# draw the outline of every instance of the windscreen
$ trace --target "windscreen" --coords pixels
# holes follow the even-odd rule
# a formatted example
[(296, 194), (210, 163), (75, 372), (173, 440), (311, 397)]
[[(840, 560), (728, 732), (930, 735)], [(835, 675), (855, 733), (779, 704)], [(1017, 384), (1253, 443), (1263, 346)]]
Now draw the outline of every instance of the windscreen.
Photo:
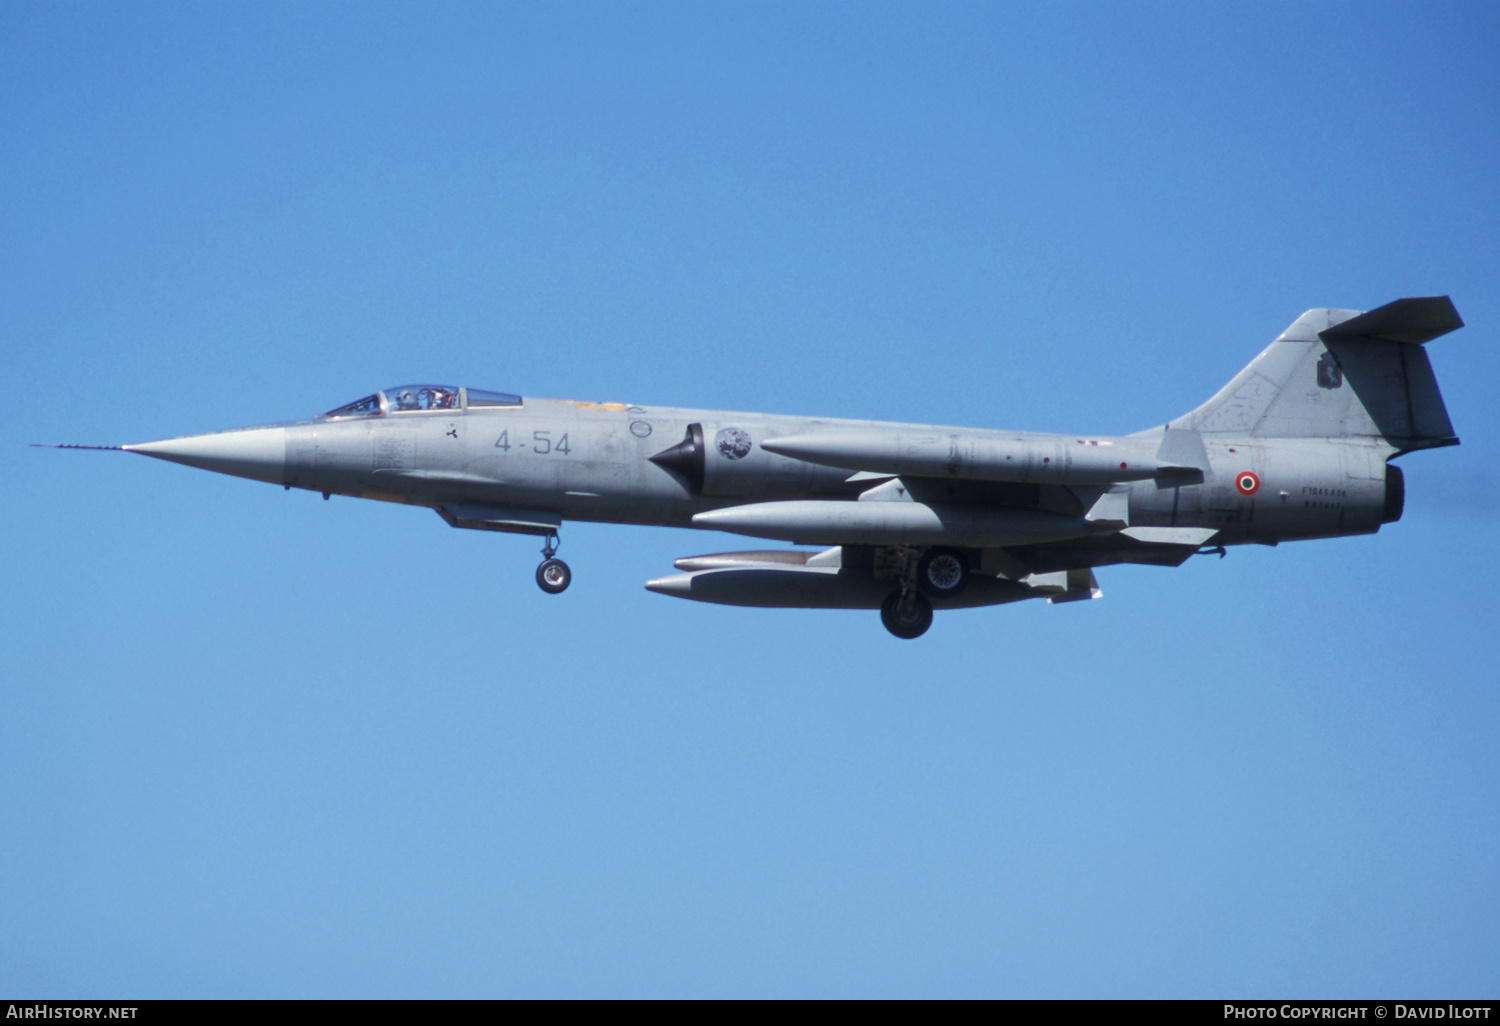
[(379, 416), (382, 411), (379, 394), (377, 393), (340, 407), (325, 414), (329, 418), (336, 418), (370, 416)]

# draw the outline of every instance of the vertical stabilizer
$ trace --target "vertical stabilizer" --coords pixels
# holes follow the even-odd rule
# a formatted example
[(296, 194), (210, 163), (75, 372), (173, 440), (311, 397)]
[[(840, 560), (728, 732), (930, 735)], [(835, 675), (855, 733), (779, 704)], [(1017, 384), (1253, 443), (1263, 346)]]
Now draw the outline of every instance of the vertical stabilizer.
[(1458, 444), (1423, 344), (1464, 325), (1448, 296), (1398, 300), (1367, 313), (1334, 309), (1314, 309), (1301, 316), (1212, 399), (1171, 424), (1170, 428), (1242, 434), (1270, 438), (1379, 438), (1400, 451)]

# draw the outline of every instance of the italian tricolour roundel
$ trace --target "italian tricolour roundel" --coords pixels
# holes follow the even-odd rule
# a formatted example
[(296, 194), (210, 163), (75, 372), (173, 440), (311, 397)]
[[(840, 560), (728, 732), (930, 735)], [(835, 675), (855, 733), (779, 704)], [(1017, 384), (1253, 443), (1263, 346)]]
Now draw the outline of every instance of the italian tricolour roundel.
[(1259, 478), (1255, 473), (1248, 471), (1238, 473), (1235, 479), (1235, 487), (1243, 495), (1252, 495), (1258, 491), (1261, 483)]

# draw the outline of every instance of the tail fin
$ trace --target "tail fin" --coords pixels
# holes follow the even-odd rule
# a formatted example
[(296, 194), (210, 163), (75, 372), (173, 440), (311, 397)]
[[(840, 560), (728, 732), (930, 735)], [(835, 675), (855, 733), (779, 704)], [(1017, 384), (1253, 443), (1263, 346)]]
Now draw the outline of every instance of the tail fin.
[(1333, 309), (1308, 310), (1211, 400), (1169, 425), (1173, 429), (1241, 433), (1259, 437), (1378, 437), (1402, 451), (1458, 444), (1422, 343), (1464, 326), (1448, 296), (1401, 299), (1365, 313)]

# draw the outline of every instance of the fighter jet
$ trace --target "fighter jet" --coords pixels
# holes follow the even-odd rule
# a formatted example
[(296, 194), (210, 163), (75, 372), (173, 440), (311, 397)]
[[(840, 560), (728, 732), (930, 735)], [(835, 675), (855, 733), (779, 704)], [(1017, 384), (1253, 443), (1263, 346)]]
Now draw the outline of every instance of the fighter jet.
[(1405, 482), (1392, 457), (1457, 443), (1423, 344), (1464, 325), (1448, 296), (1397, 300), (1370, 312), (1321, 308), (1307, 311), (1208, 401), (1178, 418), (1128, 436), (1064, 435), (531, 398), (462, 386), (423, 384), (384, 389), (309, 419), (109, 448), (298, 489), (430, 507), (453, 527), (541, 536), (544, 542), (535, 580), (547, 594), (566, 590), (572, 571), (555, 553), (566, 520), (699, 528), (806, 546), (692, 556), (675, 561), (679, 573), (647, 581), (651, 592), (737, 606), (878, 609), (888, 631), (907, 640), (924, 634), (938, 609), (995, 605), (1037, 597), (1056, 603), (1100, 597), (1094, 568), (1123, 563), (1178, 566), (1197, 553), (1224, 553), (1226, 546), (1372, 533), (1402, 516)]

